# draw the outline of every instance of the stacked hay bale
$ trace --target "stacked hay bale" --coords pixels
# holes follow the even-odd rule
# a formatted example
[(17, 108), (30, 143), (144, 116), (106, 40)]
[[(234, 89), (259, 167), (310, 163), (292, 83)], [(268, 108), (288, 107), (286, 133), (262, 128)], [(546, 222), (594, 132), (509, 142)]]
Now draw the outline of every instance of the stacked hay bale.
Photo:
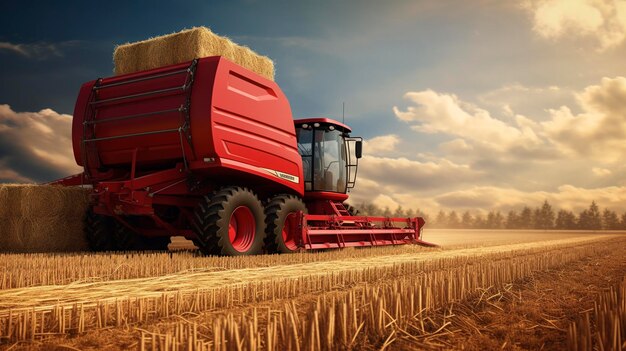
[(115, 67), (114, 71), (116, 75), (131, 73), (189, 61), (198, 58), (213, 56), (222, 56), (270, 80), (274, 80), (274, 64), (271, 59), (257, 54), (247, 47), (238, 45), (227, 38), (215, 34), (205, 27), (195, 27), (191, 29), (142, 41), (120, 45), (115, 48), (113, 58)]
[(0, 251), (11, 252), (34, 252), (73, 251), (84, 250), (88, 248), (83, 232), (83, 220), (88, 203), (88, 190), (77, 187), (67, 187), (44, 185), (0, 184)]

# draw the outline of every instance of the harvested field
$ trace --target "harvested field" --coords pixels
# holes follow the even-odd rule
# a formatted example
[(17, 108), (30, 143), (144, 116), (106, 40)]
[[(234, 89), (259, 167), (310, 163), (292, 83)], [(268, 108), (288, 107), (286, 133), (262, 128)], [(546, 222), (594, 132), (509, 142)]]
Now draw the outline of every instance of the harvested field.
[[(439, 248), (404, 246), (240, 258), (197, 257), (191, 252), (106, 254), (0, 255), (0, 344), (17, 348), (46, 349), (58, 344), (80, 349), (147, 349), (170, 350), (190, 349), (221, 350), (286, 349), (314, 350), (331, 349), (481, 349), (470, 347), (486, 343), (507, 349), (564, 349), (568, 344), (568, 323), (580, 323), (575, 317), (580, 312), (593, 307), (581, 303), (580, 310), (558, 319), (550, 319), (558, 328), (533, 327), (532, 332), (557, 340), (551, 344), (521, 344), (513, 330), (496, 335), (485, 333), (480, 316), (491, 308), (497, 312), (507, 308), (507, 300), (523, 303), (529, 281), (554, 271), (578, 271), (581, 263), (602, 259), (613, 263), (606, 276), (607, 285), (588, 293), (591, 303), (602, 290), (617, 286), (607, 280), (622, 281), (626, 264), (619, 253), (626, 249), (626, 235), (619, 233), (607, 235), (580, 232), (570, 233), (480, 233), (452, 232), (440, 234), (441, 239), (447, 236), (449, 245)], [(437, 242), (435, 232), (426, 233), (426, 239)], [(454, 234), (468, 242), (464, 248), (454, 238)], [(594, 332), (596, 317), (592, 316), (589, 329)]]

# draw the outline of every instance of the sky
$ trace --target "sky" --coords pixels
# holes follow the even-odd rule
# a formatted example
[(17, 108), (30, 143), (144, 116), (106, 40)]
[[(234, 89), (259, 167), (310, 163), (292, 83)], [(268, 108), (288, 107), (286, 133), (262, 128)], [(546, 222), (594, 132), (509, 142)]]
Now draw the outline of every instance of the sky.
[(80, 172), (73, 159), (70, 136), (73, 107), (81, 83), (113, 74), (112, 53), (116, 45), (202, 25), (275, 60), (276, 80), (288, 98), (295, 118), (324, 116), (341, 120), (342, 106), (345, 102), (345, 122), (366, 139), (356, 187), (351, 194), (351, 203), (372, 202), (381, 206), (411, 208), (433, 213), (440, 210), (501, 211), (538, 206), (546, 200), (557, 208), (579, 211), (595, 200), (599, 205), (620, 212), (626, 211), (626, 22), (626, 0), (422, 1), (267, 1), (237, 0), (171, 2), (159, 1), (53, 2), (25, 1), (0, 3), (0, 182), (44, 182)]

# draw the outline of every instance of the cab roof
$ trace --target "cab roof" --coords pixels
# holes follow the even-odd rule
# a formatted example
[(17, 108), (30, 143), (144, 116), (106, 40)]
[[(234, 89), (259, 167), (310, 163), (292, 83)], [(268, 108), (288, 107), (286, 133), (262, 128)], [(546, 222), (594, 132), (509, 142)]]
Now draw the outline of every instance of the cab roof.
[(328, 118), (319, 117), (317, 118), (311, 118), (297, 119), (294, 121), (296, 126), (298, 125), (307, 124), (319, 123), (322, 124), (330, 124), (335, 126), (335, 127), (343, 132), (350, 133), (352, 129), (348, 126), (342, 123), (332, 119)]

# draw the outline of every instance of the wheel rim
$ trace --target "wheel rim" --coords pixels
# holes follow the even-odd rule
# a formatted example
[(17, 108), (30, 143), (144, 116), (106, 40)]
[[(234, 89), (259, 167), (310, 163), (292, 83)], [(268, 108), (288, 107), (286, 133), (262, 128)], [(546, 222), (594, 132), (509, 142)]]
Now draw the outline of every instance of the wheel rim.
[(245, 206), (240, 206), (235, 209), (231, 215), (229, 223), (229, 237), (232, 247), (239, 252), (245, 252), (250, 249), (254, 241), (256, 222), (251, 210)]
[(296, 214), (294, 213), (289, 213), (286, 217), (282, 230), (282, 234), (283, 242), (286, 248), (292, 251), (296, 250), (297, 246), (295, 238), (295, 234)]

